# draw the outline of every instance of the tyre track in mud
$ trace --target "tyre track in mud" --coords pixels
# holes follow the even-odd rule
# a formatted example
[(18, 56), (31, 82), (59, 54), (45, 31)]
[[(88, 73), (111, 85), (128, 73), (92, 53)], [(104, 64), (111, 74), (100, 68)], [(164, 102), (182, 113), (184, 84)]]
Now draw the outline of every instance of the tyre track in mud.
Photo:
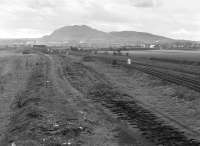
[(58, 94), (52, 80), (52, 77), (50, 76), (51, 64), (48, 58), (43, 55), (39, 55), (40, 57), (36, 63), (33, 67), (32, 71), (26, 85), (25, 89), (19, 92), (16, 96), (12, 104), (11, 109), (12, 111), (9, 124), (7, 127), (7, 131), (3, 139), (0, 143), (1, 146), (9, 146), (13, 145), (18, 146), (54, 146), (77, 145), (81, 145), (82, 142), (79, 138), (80, 134), (89, 132), (87, 128), (80, 122), (80, 115), (71, 106), (63, 95)]
[(133, 100), (128, 100), (128, 95), (120, 92), (115, 88), (112, 87), (114, 86), (96, 72), (90, 68), (85, 66), (79, 62), (74, 62), (67, 59), (66, 62), (65, 72), (67, 75), (68, 79), (75, 88), (86, 94), (86, 97), (92, 100), (97, 103), (102, 103), (100, 104), (109, 109), (113, 113), (121, 120), (127, 121), (134, 128), (139, 129), (144, 136), (148, 139), (152, 141), (157, 145), (162, 146), (199, 146), (200, 143), (195, 140), (189, 138), (185, 136), (185, 133), (180, 131), (172, 126), (168, 125), (154, 114), (151, 112), (145, 109), (132, 99)]

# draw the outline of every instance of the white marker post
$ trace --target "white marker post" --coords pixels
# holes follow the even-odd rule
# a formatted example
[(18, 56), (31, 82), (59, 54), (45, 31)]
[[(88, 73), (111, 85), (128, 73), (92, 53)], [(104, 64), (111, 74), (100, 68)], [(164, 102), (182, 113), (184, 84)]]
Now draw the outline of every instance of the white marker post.
[(11, 146), (15, 146), (17, 145), (13, 142), (12, 141)]
[(131, 63), (131, 59), (129, 57), (127, 60), (127, 64), (130, 65)]

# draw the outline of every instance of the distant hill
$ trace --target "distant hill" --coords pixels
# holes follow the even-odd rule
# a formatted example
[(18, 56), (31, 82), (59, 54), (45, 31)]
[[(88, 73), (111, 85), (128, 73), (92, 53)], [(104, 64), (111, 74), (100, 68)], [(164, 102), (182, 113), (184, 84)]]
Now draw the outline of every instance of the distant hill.
[(107, 38), (107, 33), (100, 31), (97, 30), (89, 27), (85, 25), (80, 26), (76, 25), (72, 26), (66, 26), (58, 29), (53, 32), (53, 33), (48, 36), (42, 38), (48, 41), (68, 41), (72, 40), (77, 41), (88, 41), (98, 39), (103, 39)]
[(131, 31), (124, 31), (116, 32), (118, 31), (108, 33), (101, 31), (98, 30), (85, 25), (76, 25), (72, 26), (66, 26), (58, 29), (49, 35), (43, 37), (41, 41), (49, 42), (53, 41), (54, 42), (70, 42), (99, 44), (125, 44), (144, 43), (153, 43), (157, 42), (164, 43), (169, 43), (174, 41), (173, 39), (148, 33)]
[(121, 40), (131, 42), (137, 42), (152, 43), (158, 42), (163, 43), (169, 43), (174, 41), (173, 39), (161, 36), (148, 33), (143, 32), (129, 31), (121, 31), (119, 32), (111, 32), (110, 34), (119, 40)]

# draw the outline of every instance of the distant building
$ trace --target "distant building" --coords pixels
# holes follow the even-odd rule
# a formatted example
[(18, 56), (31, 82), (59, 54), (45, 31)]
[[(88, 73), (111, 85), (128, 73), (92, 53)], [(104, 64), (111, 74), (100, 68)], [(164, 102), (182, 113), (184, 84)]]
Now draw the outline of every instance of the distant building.
[(157, 46), (155, 45), (150, 45), (150, 48), (155, 48)]
[(43, 48), (47, 48), (47, 46), (45, 45), (33, 45), (33, 48), (41, 48), (39, 49)]

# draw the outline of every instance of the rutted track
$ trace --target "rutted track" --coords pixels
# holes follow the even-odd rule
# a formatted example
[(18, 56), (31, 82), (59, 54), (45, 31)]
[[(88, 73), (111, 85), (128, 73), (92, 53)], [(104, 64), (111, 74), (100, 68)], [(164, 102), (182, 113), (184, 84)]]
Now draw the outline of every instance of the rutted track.
[(52, 78), (51, 71), (51, 61), (47, 57), (43, 55), (39, 55), (38, 61), (33, 67), (29, 77), (25, 88), (17, 94), (14, 100), (11, 108), (12, 112), (9, 124), (7, 128), (7, 131), (4, 135), (4, 139), (0, 143), (1, 146), (57, 146), (68, 145), (68, 141), (69, 142), (74, 145), (80, 145), (81, 141), (80, 141), (79, 137), (82, 132), (87, 133), (88, 129), (80, 122), (80, 115), (73, 108), (68, 102), (64, 95), (59, 94), (55, 85)]
[(111, 111), (121, 119), (126, 121), (135, 128), (139, 128), (140, 130), (147, 139), (149, 139), (158, 145), (167, 146), (199, 146), (199, 143), (186, 137), (184, 133), (175, 128), (168, 125), (154, 114), (151, 112), (145, 109), (132, 98), (132, 100), (127, 100), (127, 95), (120, 92), (113, 88), (111, 83), (110, 83), (100, 75), (96, 72), (80, 63), (81, 62), (70, 62), (70, 60), (64, 57), (62, 58), (64, 61), (66, 66), (64, 68), (66, 69), (65, 72), (69, 80), (73, 86), (85, 94), (86, 97), (92, 100), (97, 103), (100, 103)]
[(149, 111), (140, 106), (137, 102), (133, 101), (127, 101), (123, 100), (123, 94), (117, 92), (107, 85), (103, 84), (99, 84), (89, 92), (89, 96), (92, 100), (96, 102), (100, 102), (103, 105), (109, 109), (115, 114), (117, 115), (119, 119), (123, 120), (128, 121), (128, 123), (134, 127), (139, 128), (144, 136), (152, 141), (156, 144), (161, 144), (165, 146), (199, 146), (200, 144), (200, 143), (196, 142), (185, 137), (184, 133), (183, 132), (179, 132), (179, 130), (167, 125), (162, 121), (158, 119), (158, 117)]
[(190, 78), (182, 75), (176, 75), (172, 73), (168, 73), (162, 70), (156, 69), (152, 66), (146, 65), (147, 64), (134, 63), (134, 61), (131, 65), (127, 65), (125, 60), (114, 58), (103, 57), (97, 56), (96, 58), (100, 59), (102, 61), (111, 63), (113, 59), (117, 59), (118, 61), (118, 65), (121, 65), (125, 67), (130, 69), (133, 68), (148, 74), (150, 74), (159, 78), (175, 84), (187, 87), (198, 92), (200, 92), (200, 81), (197, 80), (191, 77)]
[(195, 76), (199, 76), (200, 74), (199, 72), (194, 72), (189, 70), (185, 70), (176, 68), (171, 68), (163, 66), (155, 65), (144, 63), (139, 62), (135, 61), (132, 63), (136, 64), (141, 65), (148, 67), (156, 68), (159, 69), (170, 70), (175, 71), (180, 73), (189, 74)]

